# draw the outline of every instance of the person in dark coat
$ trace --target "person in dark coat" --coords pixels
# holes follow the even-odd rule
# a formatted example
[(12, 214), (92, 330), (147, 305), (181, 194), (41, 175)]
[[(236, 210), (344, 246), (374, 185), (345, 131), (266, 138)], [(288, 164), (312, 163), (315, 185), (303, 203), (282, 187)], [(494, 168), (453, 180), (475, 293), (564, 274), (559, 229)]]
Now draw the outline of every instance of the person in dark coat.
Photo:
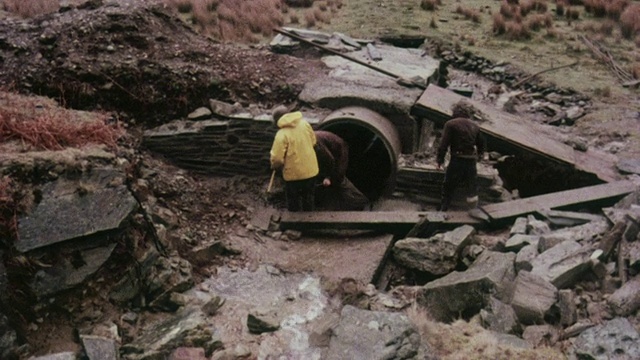
[(477, 204), (478, 200), (477, 177), (476, 162), (482, 159), (485, 149), (485, 142), (478, 125), (472, 118), (475, 110), (468, 102), (460, 101), (452, 107), (452, 118), (445, 123), (442, 137), (437, 153), (437, 165), (439, 170), (444, 165), (446, 153), (450, 152), (450, 160), (446, 170), (442, 188), (441, 201), (439, 211), (447, 211), (451, 203), (455, 190), (461, 186), (466, 185), (468, 204)]
[(346, 176), (349, 162), (349, 151), (348, 144), (340, 137), (332, 132), (320, 130), (315, 130), (316, 142), (315, 150), (319, 168), (318, 183), (320, 183), (320, 187), (316, 193), (316, 198), (319, 208), (331, 210), (362, 210), (368, 202), (367, 198), (350, 182)]

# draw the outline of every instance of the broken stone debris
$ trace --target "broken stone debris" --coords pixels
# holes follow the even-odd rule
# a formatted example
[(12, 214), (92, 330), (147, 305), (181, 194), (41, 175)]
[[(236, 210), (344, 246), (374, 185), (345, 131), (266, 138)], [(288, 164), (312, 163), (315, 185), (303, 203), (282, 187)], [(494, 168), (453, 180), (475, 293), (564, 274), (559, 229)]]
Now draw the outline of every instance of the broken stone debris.
[(415, 327), (404, 314), (389, 312), (380, 312), (363, 310), (347, 305), (342, 309), (340, 321), (335, 329), (335, 335), (331, 339), (327, 356), (327, 360), (341, 360), (346, 358), (379, 360), (386, 359), (427, 359), (431, 355), (429, 349), (420, 341), (420, 335)]
[(117, 360), (119, 357), (119, 350), (115, 340), (98, 336), (82, 335), (81, 337), (81, 341), (86, 355), (89, 360)]
[(398, 263), (409, 268), (435, 275), (444, 275), (454, 270), (460, 260), (459, 256), (463, 248), (471, 243), (475, 230), (472, 226), (466, 225), (449, 232), (435, 235), (429, 239), (413, 238), (407, 238), (397, 241), (394, 245), (392, 250), (394, 258)]
[(514, 261), (516, 256), (512, 253), (504, 253), (489, 251), (484, 251), (476, 261), (465, 271), (455, 271), (424, 285), (422, 293), (417, 301), (424, 306), (436, 320), (449, 322), (464, 313), (478, 313), (489, 301), (490, 295), (494, 295), (505, 302), (509, 298), (508, 290), (515, 277)]
[(186, 308), (176, 313), (173, 317), (165, 319), (146, 327), (138, 337), (132, 342), (121, 347), (121, 353), (124, 360), (149, 360), (168, 356), (173, 349), (183, 346), (200, 347), (204, 349), (206, 356), (210, 356), (215, 350), (222, 347), (222, 343), (216, 335), (216, 331), (214, 326), (203, 312), (196, 308)]
[(280, 317), (275, 309), (269, 310), (260, 309), (256, 309), (248, 314), (247, 321), (247, 326), (250, 332), (256, 334), (260, 334), (266, 332), (271, 332), (275, 331), (279, 329), (281, 320)]

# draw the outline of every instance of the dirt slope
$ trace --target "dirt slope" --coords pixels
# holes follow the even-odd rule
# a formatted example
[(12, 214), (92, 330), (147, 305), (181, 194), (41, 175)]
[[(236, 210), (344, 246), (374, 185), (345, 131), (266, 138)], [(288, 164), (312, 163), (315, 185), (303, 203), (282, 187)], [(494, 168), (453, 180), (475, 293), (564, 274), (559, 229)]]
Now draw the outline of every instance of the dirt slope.
[(194, 32), (160, 5), (149, 6), (147, 2), (112, 2), (101, 6), (93, 1), (83, 6), (29, 20), (8, 19), (0, 22), (0, 86), (20, 92), (44, 95), (58, 100), (62, 105), (80, 109), (115, 111), (149, 124), (156, 124), (182, 116), (196, 108), (208, 104), (209, 97), (228, 102), (272, 104), (293, 98), (300, 91), (303, 81), (322, 72), (322, 65), (316, 60), (304, 60), (283, 55), (274, 54), (261, 46), (252, 47), (221, 44)]

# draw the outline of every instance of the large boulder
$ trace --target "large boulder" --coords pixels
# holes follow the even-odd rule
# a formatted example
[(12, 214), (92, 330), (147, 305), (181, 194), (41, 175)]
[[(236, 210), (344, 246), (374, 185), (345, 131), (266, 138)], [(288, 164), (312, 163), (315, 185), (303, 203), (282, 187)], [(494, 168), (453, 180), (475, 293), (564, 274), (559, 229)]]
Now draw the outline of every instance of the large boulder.
[(425, 359), (426, 354), (422, 348), (420, 335), (415, 327), (404, 314), (391, 312), (383, 312), (363, 310), (347, 305), (342, 309), (340, 322), (335, 329), (334, 335), (331, 339), (326, 360), (341, 360), (345, 359), (364, 360), (405, 359)]
[(618, 359), (640, 359), (640, 334), (628, 320), (624, 318), (615, 318), (597, 326), (593, 327), (582, 332), (574, 342), (573, 347), (573, 352), (577, 355), (578, 359), (603, 360)]
[(393, 248), (394, 259), (400, 264), (409, 268), (414, 269), (438, 276), (444, 275), (454, 270), (458, 263), (460, 253), (464, 247), (470, 243), (475, 233), (475, 229), (467, 224), (452, 231), (435, 235), (427, 239), (419, 238), (407, 238), (397, 241)]
[(512, 253), (504, 253), (484, 251), (466, 271), (453, 272), (439, 279), (428, 283), (423, 287), (422, 294), (418, 297), (418, 301), (427, 308), (433, 317), (441, 321), (451, 321), (462, 314), (468, 316), (476, 313), (485, 307), (492, 295), (499, 299), (504, 301), (509, 298), (515, 276), (514, 262), (516, 255)]
[(574, 241), (565, 241), (542, 253), (531, 262), (532, 268), (531, 273), (538, 275), (550, 282), (559, 289), (566, 288), (574, 284), (580, 280), (584, 272), (590, 268), (590, 256), (592, 252), (589, 248)]
[(546, 314), (557, 301), (557, 289), (548, 281), (539, 276), (526, 271), (521, 271), (516, 278), (513, 298), (511, 304), (520, 321), (525, 324), (537, 324), (543, 322)]

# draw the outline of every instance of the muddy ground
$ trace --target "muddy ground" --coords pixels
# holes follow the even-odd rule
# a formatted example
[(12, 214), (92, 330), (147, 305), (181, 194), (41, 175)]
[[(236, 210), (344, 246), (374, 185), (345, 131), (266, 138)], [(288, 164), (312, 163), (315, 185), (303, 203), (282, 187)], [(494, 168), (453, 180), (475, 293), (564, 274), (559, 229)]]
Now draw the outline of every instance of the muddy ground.
[[(0, 21), (0, 85), (6, 90), (19, 93), (41, 95), (54, 99), (63, 107), (112, 113), (128, 127), (131, 137), (124, 146), (135, 146), (142, 130), (186, 115), (195, 108), (206, 105), (211, 98), (231, 103), (238, 102), (245, 106), (253, 104), (268, 109), (277, 103), (292, 103), (305, 82), (326, 72), (315, 49), (307, 49), (293, 55), (273, 54), (265, 44), (244, 45), (223, 44), (197, 34), (173, 16), (163, 7), (153, 7), (141, 2), (118, 2), (119, 6), (90, 2), (85, 6), (25, 21), (11, 18)], [(265, 193), (268, 178), (213, 178), (187, 173), (140, 149), (135, 149), (137, 158), (155, 174), (152, 191), (164, 202), (164, 206), (180, 214), (179, 225), (173, 236), (179, 240), (184, 234), (196, 242), (224, 238), (227, 233), (243, 233), (257, 211), (274, 202)], [(624, 157), (640, 156), (640, 136), (632, 130), (638, 128), (637, 96), (634, 89), (623, 89), (614, 80), (607, 85), (597, 84), (589, 93), (594, 101), (594, 111), (572, 128), (560, 129), (570, 136), (585, 136), (594, 147), (605, 147), (613, 141), (622, 143), (615, 152)], [(45, 323), (33, 318), (26, 318), (20, 333), (31, 346), (26, 353), (43, 354), (77, 348), (74, 329), (92, 322), (97, 317), (118, 317), (120, 310), (99, 296), (106, 280), (102, 277), (83, 289), (84, 299), (63, 309), (51, 310)], [(405, 0), (386, 5), (382, 2), (353, 1), (329, 24), (321, 24), (322, 30), (335, 29), (357, 36), (382, 35), (365, 27), (383, 20), (370, 14), (393, 12), (400, 6), (408, 7)], [(271, 242), (260, 246), (272, 250), (287, 245), (272, 239), (242, 238), (238, 245), (241, 254), (227, 254), (195, 268), (198, 282), (212, 274), (218, 264), (240, 268), (257, 266), (265, 255), (251, 246), (259, 241)], [(519, 45), (521, 53), (491, 54), (495, 61), (508, 60), (526, 62), (533, 44)], [(452, 79), (462, 85), (474, 85), (474, 75), (452, 71)], [(361, 19), (369, 19), (370, 23), (360, 21), (352, 28), (344, 27), (353, 22), (341, 21), (341, 16), (353, 16), (354, 8)], [(441, 10), (436, 16), (448, 19), (441, 24), (468, 24), (453, 18), (450, 11)], [(471, 50), (485, 51), (479, 41), (488, 35), (477, 27), (468, 31), (480, 31)], [(598, 69), (599, 82), (606, 82), (606, 73), (593, 59), (585, 61)], [(605, 85), (615, 89), (612, 94), (601, 98), (593, 97)], [(392, 29), (396, 33), (416, 33), (416, 28), (401, 24), (400, 29)], [(80, 309), (84, 316), (69, 318), (69, 309)], [(433, 16), (422, 13), (415, 5), (410, 11), (428, 19)], [(420, 22), (417, 29), (427, 33), (427, 23)], [(584, 68), (581, 75), (595, 73), (589, 68)], [(390, 32), (390, 26), (378, 27)], [(448, 35), (442, 27), (439, 35)], [(76, 293), (66, 299), (72, 302)], [(563, 80), (555, 74), (551, 78)], [(406, 18), (412, 15), (402, 11)]]

